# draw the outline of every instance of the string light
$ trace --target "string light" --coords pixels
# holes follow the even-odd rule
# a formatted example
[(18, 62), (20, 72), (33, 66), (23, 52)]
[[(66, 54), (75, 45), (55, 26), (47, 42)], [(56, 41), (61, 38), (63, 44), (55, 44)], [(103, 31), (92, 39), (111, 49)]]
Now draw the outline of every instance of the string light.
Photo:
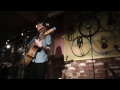
[(6, 46), (7, 50), (8, 49), (11, 47), (8, 43)]

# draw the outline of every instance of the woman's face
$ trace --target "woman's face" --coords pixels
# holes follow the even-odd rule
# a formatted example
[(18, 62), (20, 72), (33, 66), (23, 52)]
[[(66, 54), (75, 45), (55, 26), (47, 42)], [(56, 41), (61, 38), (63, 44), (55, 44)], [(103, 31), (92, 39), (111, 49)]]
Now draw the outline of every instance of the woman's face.
[(43, 23), (40, 23), (36, 25), (37, 30), (40, 34), (41, 33), (45, 32), (45, 26), (44, 28)]

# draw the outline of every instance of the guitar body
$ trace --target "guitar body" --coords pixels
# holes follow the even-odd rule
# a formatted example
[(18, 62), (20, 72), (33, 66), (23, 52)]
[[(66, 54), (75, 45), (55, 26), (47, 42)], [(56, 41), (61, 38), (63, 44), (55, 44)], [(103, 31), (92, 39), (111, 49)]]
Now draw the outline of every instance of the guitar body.
[(36, 46), (32, 46), (27, 53), (28, 56), (34, 57), (36, 53), (39, 48)]
[(27, 56), (27, 52), (24, 58), (23, 57), (22, 63), (22, 65), (24, 61), (24, 65), (25, 67), (28, 66), (32, 59), (32, 57), (28, 55)]
[(23, 57), (20, 63), (21, 64), (23, 64), (24, 62), (25, 67), (28, 66), (32, 59), (35, 55), (37, 51), (39, 48), (36, 46), (32, 46), (27, 52), (26, 50), (25, 57)]

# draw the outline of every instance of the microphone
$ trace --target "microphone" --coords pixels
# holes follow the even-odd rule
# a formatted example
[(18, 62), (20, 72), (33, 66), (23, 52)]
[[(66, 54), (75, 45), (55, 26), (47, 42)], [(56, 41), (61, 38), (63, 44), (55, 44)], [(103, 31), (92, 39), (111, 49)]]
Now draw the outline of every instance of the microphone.
[(106, 49), (108, 47), (108, 43), (107, 45), (108, 41), (106, 39), (105, 41), (105, 36), (102, 36), (101, 39), (101, 43), (102, 47), (101, 45), (102, 49)]
[(116, 43), (114, 46), (114, 48), (120, 52), (120, 45), (119, 47)]
[(49, 23), (45, 23), (45, 26), (48, 27), (51, 25)]
[(36, 32), (36, 30), (34, 30), (28, 31), (30, 30), (26, 31), (29, 33), (32, 32)]

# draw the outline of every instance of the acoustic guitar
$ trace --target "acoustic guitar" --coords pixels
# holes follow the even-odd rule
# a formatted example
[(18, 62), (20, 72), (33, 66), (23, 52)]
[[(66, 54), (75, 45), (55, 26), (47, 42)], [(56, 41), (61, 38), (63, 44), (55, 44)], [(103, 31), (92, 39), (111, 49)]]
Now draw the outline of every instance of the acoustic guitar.
[[(29, 46), (25, 52), (25, 54), (23, 58), (22, 59), (21, 61), (20, 59), (20, 64), (24, 64), (25, 67), (28, 66), (32, 59), (35, 55), (38, 49), (39, 49), (35, 44), (35, 42), (34, 42), (30, 45)], [(54, 27), (50, 29), (44, 33), (45, 34), (38, 39), (43, 40), (41, 39), (45, 38), (45, 36), (49, 34), (54, 32), (56, 29), (55, 27)]]

